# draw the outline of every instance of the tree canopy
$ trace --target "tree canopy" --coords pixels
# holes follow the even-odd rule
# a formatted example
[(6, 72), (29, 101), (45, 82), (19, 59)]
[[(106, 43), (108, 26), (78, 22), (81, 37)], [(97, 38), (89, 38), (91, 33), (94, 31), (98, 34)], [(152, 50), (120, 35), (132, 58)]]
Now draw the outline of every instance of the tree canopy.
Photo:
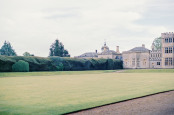
[(16, 56), (16, 52), (15, 51), (12, 47), (10, 43), (5, 41), (3, 45), (0, 50), (0, 55), (12, 56)]
[(34, 56), (34, 54), (30, 54), (29, 52), (25, 52), (24, 54), (23, 52), (23, 56)]
[(63, 48), (65, 47), (64, 46), (57, 38), (54, 43), (50, 46), (50, 51), (49, 56), (55, 56), (66, 57), (70, 57), (70, 56), (67, 50)]
[(160, 50), (162, 47), (162, 41), (161, 37), (157, 37), (159, 38), (155, 38), (153, 42), (154, 50)]

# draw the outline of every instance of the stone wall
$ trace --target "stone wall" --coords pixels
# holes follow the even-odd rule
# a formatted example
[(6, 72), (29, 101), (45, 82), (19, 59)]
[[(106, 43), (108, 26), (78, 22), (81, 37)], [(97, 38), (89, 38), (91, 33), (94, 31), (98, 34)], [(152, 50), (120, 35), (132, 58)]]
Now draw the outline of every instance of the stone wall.
[[(174, 46), (174, 33), (172, 32), (173, 33), (170, 32), (168, 33), (163, 33), (161, 34), (162, 40), (162, 68), (174, 68), (174, 48), (173, 50)], [(172, 58), (172, 65), (165, 65), (165, 58)], [(165, 48), (167, 47), (169, 47), (167, 48), (172, 47), (172, 53), (165, 53)], [(172, 42), (168, 42), (168, 43), (165, 42), (165, 38), (172, 38)]]
[(123, 58), (123, 67), (126, 68), (143, 68), (141, 69), (145, 68), (149, 68), (150, 63), (149, 62), (149, 52), (127, 52), (122, 54)]

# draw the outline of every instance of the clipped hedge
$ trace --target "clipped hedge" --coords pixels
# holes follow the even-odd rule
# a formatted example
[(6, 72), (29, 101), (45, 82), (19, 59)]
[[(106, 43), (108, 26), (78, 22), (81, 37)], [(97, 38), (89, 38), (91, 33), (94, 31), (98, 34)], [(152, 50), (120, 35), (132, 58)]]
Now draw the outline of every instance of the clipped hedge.
[(19, 60), (19, 61), (12, 65), (12, 71), (15, 72), (29, 72), (29, 63), (22, 60)]
[(61, 57), (54, 56), (52, 57), (44, 57), (26, 56), (0, 56), (0, 72), (9, 72), (13, 71), (11, 66), (20, 60), (22, 60), (29, 63), (29, 70), (32, 71), (71, 71), (88, 70), (106, 70), (121, 69), (123, 68), (121, 60), (111, 59), (81, 59), (77, 58)]

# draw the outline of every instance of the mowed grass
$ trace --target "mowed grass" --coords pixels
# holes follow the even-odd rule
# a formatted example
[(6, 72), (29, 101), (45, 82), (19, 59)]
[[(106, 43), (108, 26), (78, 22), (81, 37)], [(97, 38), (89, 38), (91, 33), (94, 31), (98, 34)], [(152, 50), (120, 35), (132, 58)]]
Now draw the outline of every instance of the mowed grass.
[(174, 69), (129, 69), (122, 72), (126, 73), (174, 73)]
[(73, 75), (88, 74), (96, 74), (105, 73), (109, 73), (116, 72), (116, 70), (97, 70), (97, 71), (92, 70), (90, 71), (56, 71), (40, 72), (0, 72), (0, 77), (18, 77), (22, 76), (20, 77), (29, 76), (48, 76), (63, 75)]
[(38, 114), (42, 115), (47, 114), (61, 114), (79, 110), (106, 104), (133, 98), (155, 93), (170, 90), (174, 90), (174, 73), (103, 73), (87, 74), (85, 73), (79, 75), (77, 71), (75, 75), (63, 75), (41, 76), (11, 77), (0, 77), (0, 114), (22, 114), (20, 115), (27, 114)]

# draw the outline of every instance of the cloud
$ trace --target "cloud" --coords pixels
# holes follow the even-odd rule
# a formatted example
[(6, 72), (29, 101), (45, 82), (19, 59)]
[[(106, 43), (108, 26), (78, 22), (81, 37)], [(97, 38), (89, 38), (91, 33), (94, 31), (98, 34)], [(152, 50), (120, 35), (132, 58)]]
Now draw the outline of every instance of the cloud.
[(114, 50), (116, 45), (120, 45), (120, 50), (128, 50), (133, 47), (139, 46), (143, 43), (147, 44), (146, 46), (150, 48), (151, 42), (155, 38), (159, 36), (161, 32), (173, 31), (173, 20), (174, 14), (172, 13), (173, 9), (173, 4), (171, 0), (166, 0), (165, 2), (162, 0), (156, 1), (158, 0), (121, 0), (87, 0), (64, 0), (60, 1), (56, 0), (14, 0), (8, 0), (4, 1), (0, 1), (0, 45), (2, 45), (5, 40), (10, 41), (17, 53), (21, 55), (26, 51), (34, 54), (40, 56), (48, 56), (49, 52), (49, 47), (54, 41), (57, 37), (63, 43), (73, 57), (74, 56), (79, 55), (85, 52), (89, 52), (93, 51), (97, 49), (100, 51), (100, 49), (103, 44), (105, 38), (110, 48)]

